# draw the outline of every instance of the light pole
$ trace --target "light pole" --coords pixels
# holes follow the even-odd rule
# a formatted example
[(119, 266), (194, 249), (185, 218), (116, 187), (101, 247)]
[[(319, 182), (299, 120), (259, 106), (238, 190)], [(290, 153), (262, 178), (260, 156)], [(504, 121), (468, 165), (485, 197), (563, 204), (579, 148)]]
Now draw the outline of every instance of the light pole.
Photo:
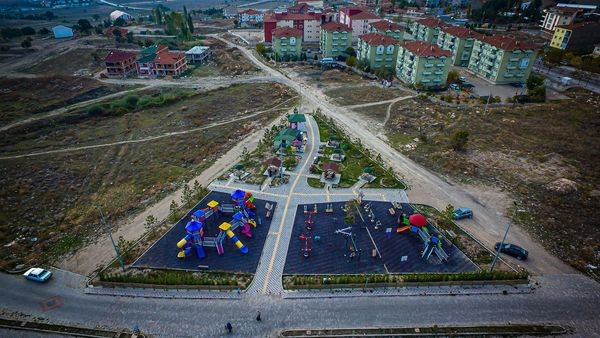
[[(509, 219), (508, 225), (502, 240), (496, 251), (496, 254), (493, 260), (492, 264), (490, 268), (490, 272), (492, 272), (499, 256), (500, 251), (506, 239), (508, 233), (512, 224), (512, 217), (511, 219)], [(514, 216), (516, 209), (516, 202), (513, 202), (515, 210), (512, 214), (513, 218)]]
[(120, 254), (119, 250), (114, 241), (110, 228), (107, 223), (105, 219), (102, 211), (100, 207), (98, 205), (97, 207), (100, 213), (101, 219), (102, 224), (104, 225), (105, 229), (108, 234), (112, 244), (117, 256), (117, 258), (121, 266), (123, 272), (127, 271), (126, 270), (124, 263)]

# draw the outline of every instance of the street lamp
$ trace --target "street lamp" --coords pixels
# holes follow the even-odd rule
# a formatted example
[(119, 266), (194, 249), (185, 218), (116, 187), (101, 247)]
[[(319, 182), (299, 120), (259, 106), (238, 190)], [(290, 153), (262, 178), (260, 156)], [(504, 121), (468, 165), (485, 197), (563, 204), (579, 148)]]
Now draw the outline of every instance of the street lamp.
[(107, 223), (100, 207), (98, 205), (97, 208), (99, 210), (101, 218), (101, 222), (104, 226), (106, 231), (108, 234), (112, 244), (117, 256), (117, 258), (124, 273), (126, 270), (124, 263), (120, 254), (120, 252), (114, 241), (110, 228)]
[[(508, 224), (508, 225), (502, 240), (496, 251), (496, 253), (491, 266), (490, 268), (490, 272), (492, 272), (499, 256), (500, 251), (503, 246), (506, 239), (508, 233), (512, 224), (512, 218), (510, 218)], [(512, 216), (513, 218), (516, 211), (516, 202), (513, 202), (514, 206), (515, 209), (513, 211)]]

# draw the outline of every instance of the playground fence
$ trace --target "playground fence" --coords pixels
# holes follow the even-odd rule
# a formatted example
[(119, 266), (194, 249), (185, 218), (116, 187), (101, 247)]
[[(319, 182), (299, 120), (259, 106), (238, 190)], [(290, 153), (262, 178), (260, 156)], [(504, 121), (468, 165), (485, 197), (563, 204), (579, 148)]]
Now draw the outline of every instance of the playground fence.
[(164, 289), (173, 290), (197, 290), (220, 291), (227, 291), (227, 292), (236, 290), (240, 287), (233, 285), (168, 285), (152, 284), (132, 283), (112, 282), (100, 281), (96, 281), (92, 284), (96, 287), (113, 288), (124, 288), (149, 289), (166, 290)]
[(290, 287), (285, 289), (290, 291), (315, 290), (330, 291), (340, 289), (373, 289), (377, 288), (381, 289), (390, 288), (403, 288), (408, 287), (412, 288), (427, 287), (456, 286), (478, 286), (501, 285), (508, 285), (512, 286), (523, 285), (528, 285), (528, 280), (485, 280), (483, 281), (451, 281), (429, 282), (409, 282), (387, 283), (371, 283), (349, 284), (336, 284), (314, 285), (300, 285), (296, 287)]

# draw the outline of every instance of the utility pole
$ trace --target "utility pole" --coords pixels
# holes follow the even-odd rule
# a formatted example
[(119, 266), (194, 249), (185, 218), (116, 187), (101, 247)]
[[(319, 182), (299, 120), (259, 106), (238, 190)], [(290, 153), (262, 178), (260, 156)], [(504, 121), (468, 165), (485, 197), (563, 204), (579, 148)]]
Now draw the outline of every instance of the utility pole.
[[(497, 250), (496, 249), (496, 254), (493, 260), (492, 264), (490, 268), (490, 272), (492, 272), (494, 268), (496, 263), (499, 256), (500, 251), (506, 239), (508, 233), (512, 224), (512, 219), (509, 219), (508, 225), (502, 240)], [(517, 203), (513, 202), (515, 210), (516, 212), (516, 204)], [(514, 215), (514, 211), (512, 215), (513, 217)]]
[(106, 231), (108, 234), (112, 244), (117, 256), (117, 258), (121, 266), (123, 272), (127, 271), (126, 270), (125, 265), (120, 254), (119, 250), (114, 241), (111, 230), (106, 221), (102, 211), (100, 207), (98, 205), (97, 208), (99, 210), (101, 218), (101, 221), (104, 226)]

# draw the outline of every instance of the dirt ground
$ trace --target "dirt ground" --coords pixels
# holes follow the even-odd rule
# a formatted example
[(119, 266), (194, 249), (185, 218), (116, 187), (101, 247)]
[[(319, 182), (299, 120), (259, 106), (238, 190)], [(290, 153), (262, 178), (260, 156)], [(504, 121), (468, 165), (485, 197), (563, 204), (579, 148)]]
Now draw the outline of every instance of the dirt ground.
[[(424, 166), (469, 186), (479, 186), (507, 192), (518, 204), (508, 212), (518, 224), (522, 225), (550, 251), (569, 264), (582, 271), (586, 271), (588, 264), (598, 266), (600, 262), (600, 234), (595, 227), (600, 221), (598, 214), (600, 176), (597, 168), (600, 163), (600, 135), (597, 131), (600, 121), (597, 112), (600, 96), (582, 91), (573, 91), (566, 93), (571, 99), (535, 105), (492, 108), (486, 114), (481, 107), (459, 110), (443, 107), (418, 99), (408, 100), (396, 103), (392, 109), (391, 119), (386, 126), (388, 138), (395, 147)], [(458, 129), (469, 131), (469, 137), (465, 152), (452, 151), (450, 135)]]
[(346, 86), (325, 90), (324, 93), (328, 96), (332, 98), (335, 103), (342, 106), (346, 106), (390, 100), (400, 96), (404, 96), (408, 95), (408, 92), (399, 89), (391, 88), (384, 88), (379, 85), (370, 85), (364, 86)]
[(103, 58), (108, 54), (108, 50), (98, 49), (80, 48), (82, 49), (74, 49), (52, 58), (43, 61), (32, 67), (28, 67), (21, 70), (26, 73), (50, 75), (54, 74), (61, 75), (90, 75), (104, 69)]
[(111, 85), (107, 84), (88, 78), (58, 75), (54, 76), (47, 76), (39, 78), (0, 78), (0, 121), (0, 125), (4, 125), (14, 121), (51, 110), (55, 108), (95, 98), (117, 92), (125, 86)]
[(246, 59), (238, 49), (234, 48), (230, 48), (223, 42), (219, 40), (211, 38), (204, 40), (205, 45), (210, 47), (214, 50), (209, 65), (214, 65), (217, 69), (220, 75), (224, 75), (228, 76), (235, 75), (239, 75), (255, 73), (259, 71), (251, 62)]
[[(61, 256), (83, 245), (86, 239), (101, 232), (95, 206), (101, 204), (111, 223), (140, 211), (178, 188), (178, 182), (196, 176), (247, 135), (267, 124), (280, 113), (275, 111), (227, 125), (178, 136), (169, 137), (147, 142), (79, 151), (56, 155), (0, 160), (0, 235), (2, 266), (13, 266), (20, 262)], [(273, 84), (252, 84), (236, 86), (193, 96), (190, 103), (182, 100), (170, 105), (112, 117), (61, 117), (49, 125), (43, 124), (19, 127), (23, 138), (17, 144), (5, 137), (2, 143), (4, 150), (17, 147), (21, 151), (28, 149), (47, 149), (81, 143), (100, 143), (118, 136), (124, 140), (175, 130), (183, 130), (245, 115), (251, 112), (273, 106), (292, 97), (293, 93), (285, 87)]]

